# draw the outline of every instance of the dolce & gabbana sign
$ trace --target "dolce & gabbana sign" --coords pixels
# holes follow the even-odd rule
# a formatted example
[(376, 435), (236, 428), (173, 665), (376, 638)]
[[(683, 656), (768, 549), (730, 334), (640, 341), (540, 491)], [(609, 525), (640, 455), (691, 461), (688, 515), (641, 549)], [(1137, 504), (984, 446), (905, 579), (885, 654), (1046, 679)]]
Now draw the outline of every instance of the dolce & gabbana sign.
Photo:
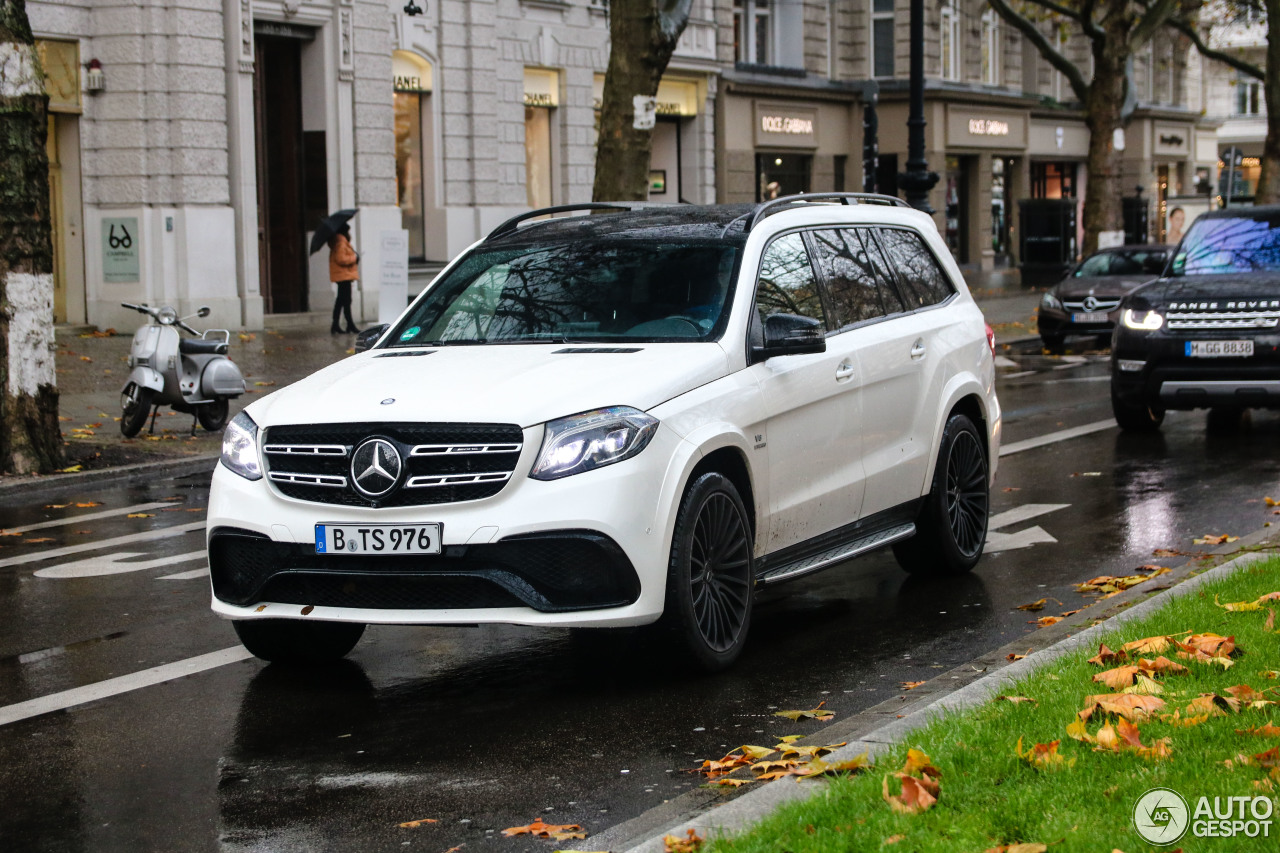
[(757, 103), (755, 107), (755, 142), (756, 146), (803, 148), (817, 148), (817, 133), (818, 109), (811, 107)]
[(1021, 149), (1026, 147), (1028, 135), (1028, 119), (1025, 113), (999, 109), (949, 106), (947, 112), (947, 146), (953, 147)]

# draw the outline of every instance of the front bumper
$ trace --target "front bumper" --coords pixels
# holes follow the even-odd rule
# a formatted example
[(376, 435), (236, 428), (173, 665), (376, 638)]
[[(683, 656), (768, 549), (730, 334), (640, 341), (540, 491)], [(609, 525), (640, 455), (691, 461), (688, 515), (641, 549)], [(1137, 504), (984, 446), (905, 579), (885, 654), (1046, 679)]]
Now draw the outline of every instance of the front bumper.
[[(1118, 398), (1136, 405), (1157, 405), (1166, 409), (1186, 410), (1219, 406), (1235, 406), (1251, 408), (1280, 408), (1280, 335), (1231, 333), (1194, 337), (1164, 332), (1143, 333), (1119, 327), (1113, 339), (1112, 358), (1112, 390)], [(1255, 342), (1253, 357), (1196, 358), (1187, 355), (1187, 345), (1190, 340), (1239, 339), (1247, 337)]]

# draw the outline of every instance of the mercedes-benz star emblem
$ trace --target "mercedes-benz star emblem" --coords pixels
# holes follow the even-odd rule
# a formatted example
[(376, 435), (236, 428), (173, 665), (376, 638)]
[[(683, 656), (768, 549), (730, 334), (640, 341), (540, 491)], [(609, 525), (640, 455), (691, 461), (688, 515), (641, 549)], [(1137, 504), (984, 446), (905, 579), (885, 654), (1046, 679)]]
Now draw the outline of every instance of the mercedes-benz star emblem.
[(1093, 312), (1097, 307), (1098, 303), (1096, 299), (1093, 295), (1089, 295), (1083, 302), (1083, 306), (1087, 312)]
[(370, 498), (378, 498), (384, 496), (394, 489), (399, 480), (403, 464), (399, 452), (390, 441), (380, 438), (371, 438), (359, 445), (353, 454), (350, 468), (353, 484), (358, 492)]

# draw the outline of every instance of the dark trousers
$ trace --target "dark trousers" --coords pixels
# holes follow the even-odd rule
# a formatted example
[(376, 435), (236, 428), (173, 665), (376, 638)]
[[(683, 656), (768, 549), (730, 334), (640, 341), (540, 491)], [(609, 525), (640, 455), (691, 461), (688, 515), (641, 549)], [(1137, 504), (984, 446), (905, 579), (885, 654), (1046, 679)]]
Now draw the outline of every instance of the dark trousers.
[(352, 331), (357, 329), (352, 317), (352, 281), (347, 281), (336, 282), (337, 290), (333, 311), (331, 329), (339, 329), (339, 318), (340, 314), (344, 315), (347, 331)]

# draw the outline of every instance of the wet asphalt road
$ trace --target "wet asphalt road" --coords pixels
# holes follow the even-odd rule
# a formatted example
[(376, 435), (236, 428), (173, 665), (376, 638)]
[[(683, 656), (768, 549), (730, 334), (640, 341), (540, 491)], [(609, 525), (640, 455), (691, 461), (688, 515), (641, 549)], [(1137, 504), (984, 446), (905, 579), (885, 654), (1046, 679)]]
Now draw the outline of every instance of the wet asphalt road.
[[(773, 710), (811, 708), (823, 701), (841, 719), (902, 692), (898, 682), (925, 680), (1033, 630), (1019, 605), (1047, 596), (1050, 614), (1086, 604), (1073, 585), (1097, 574), (1120, 574), (1154, 561), (1153, 548), (1193, 550), (1192, 539), (1206, 533), (1247, 534), (1273, 518), (1262, 497), (1280, 495), (1280, 413), (1254, 412), (1250, 426), (1235, 435), (1210, 435), (1202, 413), (1171, 413), (1160, 436), (1126, 437), (1113, 427), (1002, 457), (992, 512), (1036, 513), (997, 529), (1005, 546), (1052, 539), (987, 555), (972, 576), (935, 583), (906, 578), (887, 553), (875, 554), (766, 593), (759, 601), (749, 647), (735, 669), (709, 678), (677, 672), (633, 637), (588, 637), (518, 628), (372, 628), (342, 666), (296, 673), (249, 659), (0, 726), (0, 840), (10, 850), (383, 850), (548, 851), (564, 844), (499, 835), (501, 830), (540, 818), (601, 832), (700, 784), (690, 769), (743, 743), (773, 743), (773, 736), (817, 733), (822, 726), (772, 717)], [(17, 703), (237, 646), (232, 628), (209, 613), (201, 530), (116, 544), (106, 540), (203, 521), (207, 478), (197, 476), (36, 501), (12, 497), (0, 509), (4, 530), (55, 520), (67, 521), (0, 540), (0, 714)], [(1006, 446), (1110, 418), (1104, 358), (1065, 361), (1015, 354), (1000, 370)], [(121, 552), (150, 568), (84, 577), (55, 576), (110, 571)], [(88, 542), (93, 548), (28, 562), (23, 558)], [(397, 824), (424, 817), (438, 822), (409, 830)], [(129, 508), (151, 503), (145, 518), (127, 518)]]

